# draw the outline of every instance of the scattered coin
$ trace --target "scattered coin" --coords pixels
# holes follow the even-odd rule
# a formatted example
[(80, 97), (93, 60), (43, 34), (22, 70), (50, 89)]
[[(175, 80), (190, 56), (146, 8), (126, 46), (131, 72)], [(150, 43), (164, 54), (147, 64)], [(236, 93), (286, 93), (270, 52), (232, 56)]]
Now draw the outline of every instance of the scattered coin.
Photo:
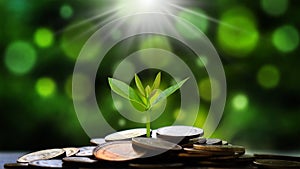
[(79, 149), (77, 148), (71, 147), (67, 147), (69, 148), (63, 148), (63, 149), (65, 152), (67, 157), (73, 156), (74, 155), (78, 153), (79, 151)]
[(99, 162), (97, 160), (86, 157), (66, 157), (62, 159), (64, 163), (65, 162), (80, 163), (87, 163), (92, 164), (90, 163), (95, 163)]
[(160, 138), (173, 142), (179, 142), (184, 139), (188, 139), (195, 138), (202, 136), (204, 133), (203, 129), (197, 128), (198, 127), (186, 126), (167, 126), (169, 127), (164, 127), (157, 129), (157, 137)]
[(193, 148), (199, 150), (211, 151), (215, 152), (213, 151), (229, 152), (234, 152), (238, 154), (244, 154), (245, 152), (245, 148), (241, 146), (235, 146), (231, 145), (233, 146), (227, 145), (201, 145), (195, 144), (194, 143)]
[(258, 166), (268, 168), (277, 168), (275, 169), (282, 168), (295, 168), (299, 169), (300, 167), (300, 162), (290, 161), (286, 160), (270, 159), (258, 159), (254, 161), (254, 165), (255, 164)]
[(146, 128), (136, 128), (138, 129), (133, 129), (121, 131), (114, 133), (111, 134), (105, 137), (105, 141), (115, 141), (128, 140), (132, 140), (130, 139), (136, 137), (145, 136), (146, 134)]
[(178, 145), (161, 139), (151, 138), (142, 137), (132, 138), (132, 144), (141, 148), (142, 148), (150, 150), (181, 150), (182, 148), (182, 147)]
[(206, 139), (206, 140), (205, 144), (210, 145), (221, 145), (222, 144), (222, 140), (215, 138), (210, 138)]
[(5, 165), (4, 163), (4, 168), (10, 168), (19, 169), (23, 169), (28, 166), (28, 163), (6, 163)]
[(222, 145), (228, 145), (229, 143), (227, 141), (223, 140), (222, 141)]
[(143, 168), (147, 169), (162, 168), (166, 169), (169, 168), (176, 168), (183, 167), (184, 164), (182, 163), (172, 163), (166, 164), (162, 163), (154, 164), (144, 164), (130, 163), (129, 166), (135, 168)]
[(136, 159), (141, 157), (146, 153), (142, 152), (139, 152), (134, 150), (132, 146), (132, 142), (130, 141), (114, 141), (116, 142), (112, 142), (100, 145), (96, 148), (94, 152), (94, 156), (98, 159), (112, 161), (126, 161)]
[(205, 144), (207, 139), (203, 137), (196, 137), (198, 138), (193, 138), (189, 140), (189, 142), (197, 144)]
[(90, 143), (94, 145), (98, 145), (106, 143), (105, 139), (103, 138), (94, 138), (90, 140)]
[(76, 156), (82, 156), (86, 157), (93, 156), (93, 152), (96, 147), (97, 146), (84, 146), (86, 147), (81, 147), (80, 146), (79, 151), (80, 152), (76, 153)]
[(290, 156), (283, 155), (271, 154), (254, 154), (255, 158), (258, 159), (280, 159), (285, 160), (296, 161), (300, 162), (300, 157)]
[(233, 151), (211, 151), (199, 150), (192, 148), (184, 148), (184, 149), (187, 153), (200, 154), (208, 156), (231, 156), (235, 154)]
[(196, 159), (200, 158), (209, 157), (212, 155), (203, 154), (199, 153), (180, 153), (179, 152), (178, 157), (179, 157), (183, 158), (181, 157), (188, 158), (198, 158)]
[(63, 163), (62, 160), (52, 159), (50, 160), (41, 160), (33, 161), (28, 164), (31, 166), (39, 167), (54, 168), (61, 168), (63, 167)]
[(22, 163), (26, 163), (37, 160), (45, 160), (50, 159), (63, 155), (65, 152), (65, 150), (61, 149), (50, 149), (46, 150), (43, 150), (30, 153), (23, 156), (19, 158), (18, 158), (17, 162)]

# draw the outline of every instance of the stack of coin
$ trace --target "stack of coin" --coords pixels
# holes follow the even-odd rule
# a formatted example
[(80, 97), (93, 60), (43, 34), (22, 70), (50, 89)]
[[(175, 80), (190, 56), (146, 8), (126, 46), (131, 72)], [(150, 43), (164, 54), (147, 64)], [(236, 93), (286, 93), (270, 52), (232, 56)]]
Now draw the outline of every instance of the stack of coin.
[(266, 168), (300, 168), (300, 157), (294, 157), (263, 154), (245, 155), (245, 148), (242, 146), (233, 145), (221, 139), (215, 138), (206, 138), (202, 137), (204, 132), (202, 129), (190, 126), (169, 126), (152, 130), (151, 138), (146, 138), (146, 128), (133, 129), (121, 131), (107, 135), (105, 138), (92, 138), (90, 141), (91, 145), (80, 147), (73, 147), (50, 149), (38, 151), (26, 154), (19, 158), (16, 163), (5, 164), (5, 168), (87, 168), (178, 168), (200, 168), (204, 167), (221, 168), (225, 167), (230, 168), (255, 168), (259, 167)]

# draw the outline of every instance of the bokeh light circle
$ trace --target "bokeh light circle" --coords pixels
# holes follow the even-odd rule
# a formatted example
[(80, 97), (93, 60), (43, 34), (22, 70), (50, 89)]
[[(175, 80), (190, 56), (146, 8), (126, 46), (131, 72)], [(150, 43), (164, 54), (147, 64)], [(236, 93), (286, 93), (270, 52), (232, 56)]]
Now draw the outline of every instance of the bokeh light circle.
[(31, 44), (24, 41), (16, 41), (12, 43), (11, 43), (6, 50), (5, 57), (5, 64), (8, 69), (13, 73), (19, 75), (23, 75), (31, 71), (35, 64), (37, 59), (36, 52), (32, 45)]
[(38, 81), (36, 83), (35, 87), (38, 94), (43, 97), (48, 97), (54, 94), (56, 90), (56, 85), (55, 81), (51, 78), (47, 77), (45, 77), (38, 79)]
[(268, 14), (272, 16), (277, 16), (281, 15), (285, 13), (287, 9), (289, 4), (289, 0), (261, 0), (260, 3), (261, 1), (261, 6), (264, 11)]
[(230, 56), (240, 57), (244, 57), (254, 50), (257, 45), (259, 38), (259, 32), (256, 25), (256, 20), (251, 12), (247, 8), (243, 7), (235, 7), (230, 9), (224, 13), (221, 17), (217, 32), (217, 38), (219, 45), (223, 51)]
[(294, 27), (290, 25), (284, 25), (275, 30), (272, 37), (272, 41), (274, 45), (279, 51), (284, 52), (290, 52), (295, 50), (299, 45), (299, 34), (298, 30)]
[(65, 4), (61, 6), (60, 10), (60, 14), (62, 18), (67, 19), (71, 17), (72, 17), (73, 13), (73, 9), (70, 5), (66, 4)]
[(45, 48), (51, 46), (53, 44), (54, 38), (53, 32), (50, 29), (46, 28), (40, 28), (38, 29), (37, 29), (34, 35), (34, 40), (37, 45), (42, 48)]
[(247, 108), (248, 106), (248, 101), (249, 103), (247, 95), (243, 94), (244, 93), (240, 93), (238, 94), (237, 94), (233, 97), (232, 102), (232, 106), (237, 110), (243, 110)]
[(277, 87), (280, 81), (280, 72), (278, 68), (276, 66), (272, 65), (263, 65), (259, 70), (257, 74), (257, 78), (258, 84), (264, 88), (268, 89)]

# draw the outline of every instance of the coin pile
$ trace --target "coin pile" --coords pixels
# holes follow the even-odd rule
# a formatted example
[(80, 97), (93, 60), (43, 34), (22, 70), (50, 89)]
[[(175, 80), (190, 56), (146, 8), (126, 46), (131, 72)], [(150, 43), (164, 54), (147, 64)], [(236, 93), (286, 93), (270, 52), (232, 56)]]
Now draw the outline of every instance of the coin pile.
[(13, 163), (5, 164), (4, 168), (203, 168), (209, 167), (214, 168), (300, 168), (300, 157), (294, 157), (263, 154), (255, 154), (253, 155), (245, 154), (246, 150), (243, 146), (234, 145), (230, 144), (226, 141), (216, 138), (203, 138), (204, 131), (200, 128), (189, 126), (168, 126), (151, 131), (151, 138), (146, 138), (146, 129), (142, 128), (121, 131), (108, 135), (104, 138), (94, 138), (90, 140), (91, 145), (77, 148), (73, 147), (54, 149), (50, 149), (38, 151), (23, 155), (17, 159), (17, 163)]

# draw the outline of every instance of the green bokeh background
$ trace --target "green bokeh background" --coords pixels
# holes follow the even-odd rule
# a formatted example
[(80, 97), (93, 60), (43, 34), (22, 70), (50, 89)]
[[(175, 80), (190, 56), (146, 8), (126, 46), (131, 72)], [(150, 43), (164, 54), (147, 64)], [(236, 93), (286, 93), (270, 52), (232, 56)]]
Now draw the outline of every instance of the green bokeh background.
[[(195, 25), (206, 34), (220, 55), (225, 70), (227, 81), (227, 99), (223, 117), (213, 137), (219, 137), (233, 143), (243, 145), (252, 150), (297, 151), (300, 147), (300, 124), (300, 83), (299, 30), (300, 24), (298, 8), (300, 4), (298, 1), (280, 0), (260, 0), (256, 1), (218, 0), (212, 1), (204, 0), (185, 6), (199, 15), (194, 15), (180, 11), (174, 13)], [(88, 19), (100, 14), (111, 7), (113, 1), (106, 0), (0, 0), (0, 48), (1, 54), (0, 65), (0, 150), (28, 150), (55, 147), (89, 145), (89, 139), (81, 127), (74, 110), (72, 99), (72, 74), (76, 59), (82, 47), (91, 34), (98, 28), (105, 24), (108, 15), (92, 20)], [(114, 47), (107, 55), (100, 66), (102, 74), (97, 75), (95, 86), (98, 104), (108, 122), (117, 130), (144, 126), (131, 122), (124, 118), (116, 111), (107, 82), (107, 77), (112, 75), (114, 67), (127, 55), (142, 48), (156, 47), (172, 51), (182, 58), (190, 67), (195, 74), (201, 94), (201, 105), (195, 126), (202, 127), (212, 99), (219, 96), (211, 96), (210, 89), (212, 84), (218, 87), (218, 83), (208, 79), (205, 67), (207, 59), (202, 55), (200, 60), (195, 57), (187, 57), (193, 53), (186, 49), (174, 40), (157, 36), (138, 36), (126, 40)], [(179, 93), (169, 98), (166, 110), (162, 117), (153, 123), (153, 128), (171, 124), (173, 120), (177, 118)], [(148, 70), (140, 73), (141, 79), (146, 82), (151, 82), (158, 70)], [(88, 81), (82, 77), (82, 94), (76, 97), (80, 99), (84, 98), (86, 93), (95, 91), (85, 88)], [(172, 85), (173, 79), (164, 71), (162, 88)], [(111, 34), (111, 38), (117, 38), (122, 35), (116, 30)], [(174, 25), (180, 33), (186, 30), (179, 25)], [(212, 21), (202, 16), (207, 15), (216, 21)], [(169, 61), (163, 59), (157, 64), (162, 64)], [(102, 49), (96, 49), (90, 52), (98, 52)], [(188, 114), (189, 110), (183, 110)]]

